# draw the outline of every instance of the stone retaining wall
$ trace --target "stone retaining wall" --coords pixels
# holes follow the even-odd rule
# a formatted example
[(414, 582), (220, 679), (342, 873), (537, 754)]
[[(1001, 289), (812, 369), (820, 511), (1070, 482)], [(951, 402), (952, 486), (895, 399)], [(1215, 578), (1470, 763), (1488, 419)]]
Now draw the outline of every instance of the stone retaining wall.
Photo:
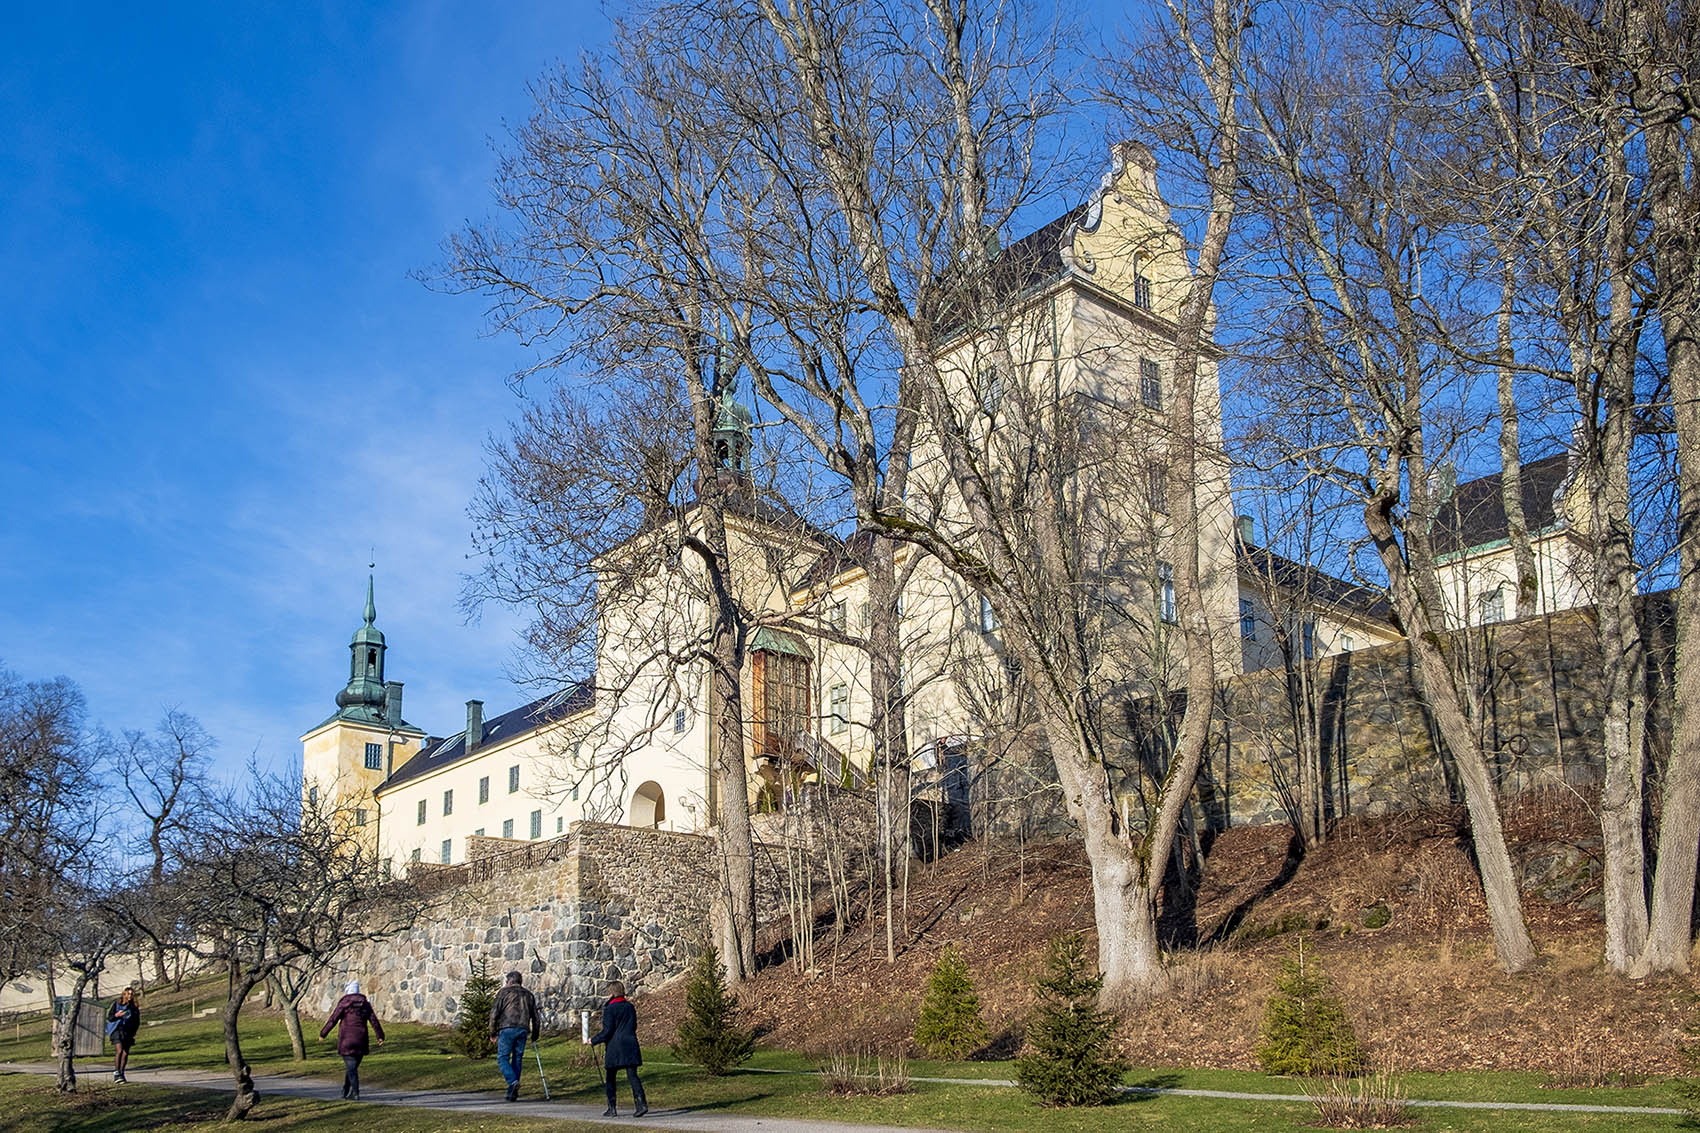
[[(517, 969), (538, 998), (546, 1028), (571, 1028), (579, 1010), (601, 1006), (609, 980), (621, 980), (633, 989), (655, 987), (685, 972), (709, 936), (710, 906), (719, 884), (719, 860), (712, 837), (581, 821), (560, 837), (534, 843), (482, 837), (469, 840), (466, 864), (417, 868), (408, 876), (442, 897), (431, 917), (412, 930), (355, 951), (327, 972), (309, 1003), (328, 1013), (348, 979), (359, 979), (382, 1019), (451, 1025), (459, 1016), (459, 995), (477, 959), (487, 959), (492, 977)], [(785, 828), (776, 818), (765, 823), (756, 856), (759, 921), (778, 917), (785, 894)], [(871, 830), (871, 804), (862, 796), (836, 791), (833, 804), (852, 832)], [(808, 822), (791, 825), (790, 836), (806, 854), (820, 852), (820, 836)], [(819, 801), (805, 797), (800, 813), (811, 814)]]

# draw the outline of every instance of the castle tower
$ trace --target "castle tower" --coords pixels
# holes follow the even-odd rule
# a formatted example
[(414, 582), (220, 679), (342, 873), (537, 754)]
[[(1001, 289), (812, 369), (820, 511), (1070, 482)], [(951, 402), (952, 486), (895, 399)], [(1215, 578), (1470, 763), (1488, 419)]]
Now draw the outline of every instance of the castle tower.
[(425, 734), (401, 718), (402, 684), (385, 680), (386, 637), (376, 626), (374, 583), (369, 575), (363, 622), (351, 637), (349, 675), (345, 687), (335, 695), (336, 712), (302, 737), (304, 804), (359, 832), (369, 852), (375, 853), (378, 843), (379, 807), (374, 793), (393, 770), (418, 750)]

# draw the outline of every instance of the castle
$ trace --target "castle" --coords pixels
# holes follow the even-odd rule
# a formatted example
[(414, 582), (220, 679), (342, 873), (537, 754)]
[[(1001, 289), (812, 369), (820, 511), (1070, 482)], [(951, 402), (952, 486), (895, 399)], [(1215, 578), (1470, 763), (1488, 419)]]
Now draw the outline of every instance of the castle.
[[(352, 636), (348, 679), (332, 715), (301, 737), (307, 800), (347, 816), (371, 852), (397, 872), (411, 863), (460, 864), (474, 841), (552, 839), (584, 819), (675, 832), (706, 832), (716, 809), (705, 662), (655, 666), (656, 646), (692, 630), (704, 617), (685, 567), (675, 565), (635, 590), (603, 580), (609, 599), (596, 627), (595, 673), (523, 705), (487, 717), (481, 700), (467, 700), (464, 727), (450, 736), (431, 736), (402, 717), (402, 683), (387, 679), (385, 644), (369, 579), (363, 622)], [(1004, 381), (1044, 382), (1045, 396), (1070, 400), (1085, 420), (1114, 413), (1119, 428), (1104, 443), (1138, 448), (1152, 473), (1127, 499), (1100, 502), (1143, 532), (1131, 584), (1157, 638), (1176, 615), (1171, 571), (1162, 556), (1169, 522), (1161, 485), (1164, 419), (1180, 298), (1191, 269), (1183, 237), (1157, 192), (1154, 164), (1142, 146), (1124, 143), (1093, 199), (998, 253), (1011, 321), (1022, 317), (1032, 354), (1016, 375), (989, 370), (972, 335), (958, 342), (941, 366), (995, 429)], [(867, 657), (843, 639), (864, 624), (868, 586), (834, 539), (752, 492), (733, 493), (726, 518), (734, 586), (745, 609), (794, 616), (783, 629), (764, 624), (751, 635), (742, 683), (752, 802), (760, 809), (784, 808), (801, 772), (836, 782), (860, 780), (872, 755)], [(1284, 626), (1309, 658), (1398, 641), (1383, 606), (1366, 591), (1257, 547), (1247, 521), (1235, 518), (1223, 440), (1216, 362), (1208, 353), (1199, 364), (1196, 397), (1199, 446), (1200, 583), (1226, 677), (1276, 664), (1272, 629)], [(931, 558), (907, 564), (900, 608), (909, 749), (918, 768), (935, 768), (977, 737), (983, 706), (965, 671), (994, 684), (1016, 679), (999, 664), (998, 625), (989, 603), (961, 578)], [(1445, 570), (1500, 573), (1502, 553), (1480, 515), (1469, 514)], [(721, 406), (715, 432), (722, 460), (740, 472), (749, 449), (750, 411), (730, 400)], [(942, 480), (937, 453), (923, 440), (915, 454), (912, 492), (933, 492)], [(1298, 595), (1303, 608), (1281, 608), (1281, 594)], [(1586, 598), (1566, 592), (1565, 606)]]

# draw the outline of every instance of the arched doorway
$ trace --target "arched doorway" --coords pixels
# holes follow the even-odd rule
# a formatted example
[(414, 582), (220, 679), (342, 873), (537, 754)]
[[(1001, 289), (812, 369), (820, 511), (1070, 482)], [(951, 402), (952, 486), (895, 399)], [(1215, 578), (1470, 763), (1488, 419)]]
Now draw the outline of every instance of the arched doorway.
[(664, 793), (657, 782), (647, 781), (638, 787), (633, 796), (629, 811), (629, 822), (633, 827), (644, 828), (659, 828), (666, 819)]

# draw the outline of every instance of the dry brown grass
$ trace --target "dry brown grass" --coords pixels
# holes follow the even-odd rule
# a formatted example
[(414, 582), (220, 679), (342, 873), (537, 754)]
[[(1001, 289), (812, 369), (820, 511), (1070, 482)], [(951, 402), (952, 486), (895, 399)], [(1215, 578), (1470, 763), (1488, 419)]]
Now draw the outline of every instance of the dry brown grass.
[(1389, 1065), (1384, 1064), (1376, 1073), (1355, 1079), (1333, 1078), (1308, 1079), (1304, 1085), (1305, 1093), (1317, 1111), (1317, 1125), (1328, 1128), (1355, 1129), (1383, 1129), (1415, 1124), (1416, 1118), (1410, 1112), (1405, 1091)]
[(906, 1057), (900, 1052), (891, 1056), (837, 1050), (830, 1053), (823, 1059), (820, 1071), (825, 1092), (834, 1096), (888, 1096), (906, 1093), (911, 1090)]

